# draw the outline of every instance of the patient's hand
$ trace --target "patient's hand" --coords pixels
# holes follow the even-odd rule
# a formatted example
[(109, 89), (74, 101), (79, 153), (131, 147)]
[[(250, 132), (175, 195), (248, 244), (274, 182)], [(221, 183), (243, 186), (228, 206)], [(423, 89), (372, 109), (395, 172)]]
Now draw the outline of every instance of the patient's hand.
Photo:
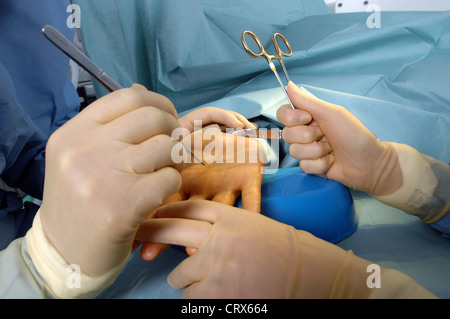
[(263, 170), (266, 160), (265, 151), (257, 140), (223, 133), (215, 129), (209, 128), (190, 135), (185, 142), (199, 158), (201, 157), (206, 165), (199, 163), (188, 164), (181, 172), (183, 182), (180, 191), (165, 201), (165, 203), (189, 199), (203, 199), (216, 201), (233, 206), (238, 196), (242, 195), (243, 208), (255, 212), (260, 212), (261, 187)]
[[(260, 212), (261, 194), (261, 185), (263, 178), (263, 170), (266, 162), (265, 151), (257, 140), (223, 133), (216, 129), (209, 128), (190, 135), (183, 140), (200, 159), (201, 157), (206, 164), (196, 163), (187, 164), (181, 172), (182, 178), (182, 185), (179, 192), (168, 198), (163, 204), (184, 200), (201, 199), (210, 200), (230, 205), (234, 205), (239, 195), (241, 195), (243, 208), (258, 213)], [(141, 257), (146, 260), (152, 260), (162, 251), (168, 247), (167, 245), (152, 243), (144, 243), (141, 249)], [(188, 253), (192, 254), (194, 250), (187, 249)]]

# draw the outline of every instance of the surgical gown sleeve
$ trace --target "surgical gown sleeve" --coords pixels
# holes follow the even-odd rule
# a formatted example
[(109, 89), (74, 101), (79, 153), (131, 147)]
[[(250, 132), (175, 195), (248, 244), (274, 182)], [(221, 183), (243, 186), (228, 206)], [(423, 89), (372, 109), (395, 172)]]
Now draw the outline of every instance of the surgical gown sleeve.
[(446, 163), (424, 154), (407, 145), (395, 143), (391, 143), (397, 154), (403, 177), (402, 186), (392, 194), (385, 196), (376, 196), (377, 199), (393, 207), (395, 207), (411, 215), (415, 215), (435, 229), (441, 232), (446, 237), (450, 236), (450, 218), (448, 215), (450, 208), (450, 166)]
[(442, 233), (444, 237), (450, 238), (450, 170), (450, 166), (429, 156), (424, 156), (429, 163), (438, 181), (438, 185), (432, 199), (425, 207), (426, 209), (430, 210), (435, 218), (429, 225), (433, 228)]
[(23, 238), (19, 238), (11, 243), (8, 248), (0, 252), (0, 298), (4, 299), (15, 298), (25, 299), (46, 298), (51, 298), (53, 297), (45, 287), (44, 282), (36, 270), (28, 252), (27, 242)]
[(28, 116), (16, 98), (15, 88), (8, 73), (0, 62), (0, 178), (2, 182), (0, 186), (0, 250), (4, 249), (15, 239), (24, 236), (29, 228), (37, 210), (37, 206), (29, 202), (23, 205), (22, 200), (14, 190), (18, 189), (35, 198), (41, 199), (43, 190), (45, 161), (45, 138)]
[(0, 146), (0, 174), (1, 178), (9, 187), (21, 189), (26, 193), (41, 200), (42, 196), (44, 173), (45, 159), (45, 138), (28, 116), (16, 99), (15, 89), (9, 76), (2, 64), (0, 62), (0, 137), (1, 141)]

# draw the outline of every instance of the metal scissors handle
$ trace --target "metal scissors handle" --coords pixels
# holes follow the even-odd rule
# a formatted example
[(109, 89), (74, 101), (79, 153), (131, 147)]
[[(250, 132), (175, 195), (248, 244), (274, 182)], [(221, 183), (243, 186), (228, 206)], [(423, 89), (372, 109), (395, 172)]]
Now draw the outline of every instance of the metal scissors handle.
[[(283, 57), (290, 57), (292, 54), (292, 49), (289, 43), (285, 37), (281, 34), (279, 33), (275, 33), (272, 38), (275, 49), (277, 53), (277, 56), (275, 56), (275, 59), (279, 60), (285, 74), (287, 81), (290, 82), (290, 78), (287, 72), (283, 59)], [(281, 38), (283, 42), (288, 50), (288, 54), (283, 51), (282, 51), (278, 44), (277, 39), (277, 37)]]
[[(284, 93), (292, 108), (295, 109), (288, 95), (285, 87), (277, 71), (275, 66), (272, 61), (274, 59), (279, 61), (282, 67), (287, 80), (289, 83), (290, 78), (287, 72), (283, 59), (283, 57), (290, 57), (292, 54), (292, 49), (289, 43), (285, 37), (279, 33), (275, 33), (272, 38), (272, 39), (277, 55), (271, 55), (267, 53), (258, 37), (254, 33), (250, 31), (244, 31), (241, 36), (241, 41), (247, 53), (251, 56), (256, 58), (259, 57), (264, 57), (268, 63), (270, 68), (274, 73), (279, 83), (282, 88)], [(245, 35), (249, 35), (256, 43), (259, 49), (259, 53), (256, 53), (250, 49), (245, 39)], [(279, 38), (283, 41), (285, 45), (288, 50), (288, 54), (282, 51), (277, 42), (277, 38)]]
[(110, 92), (121, 89), (123, 88), (120, 85), (110, 77), (71, 42), (57, 30), (53, 27), (49, 25), (44, 26), (42, 31), (44, 35), (47, 39), (84, 69), (97, 80)]
[[(43, 27), (42, 32), (47, 39), (51, 42), (59, 49), (84, 69), (103, 85), (109, 92), (111, 92), (122, 89), (122, 86), (116, 82), (82, 52), (78, 48), (56, 29), (53, 26), (47, 25)], [(198, 161), (203, 165), (207, 165), (202, 160), (198, 158), (186, 144), (180, 141), (183, 147), (190, 153), (191, 157)]]

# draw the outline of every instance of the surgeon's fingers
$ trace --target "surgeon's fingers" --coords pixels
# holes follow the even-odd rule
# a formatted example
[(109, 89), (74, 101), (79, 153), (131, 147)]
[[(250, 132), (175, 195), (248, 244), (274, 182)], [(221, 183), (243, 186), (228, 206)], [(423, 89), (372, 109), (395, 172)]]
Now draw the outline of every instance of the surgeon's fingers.
[(135, 236), (136, 240), (144, 242), (179, 245), (183, 246), (199, 248), (211, 227), (211, 224), (206, 221), (194, 220), (182, 218), (156, 218), (147, 220), (141, 223)]
[[(127, 113), (144, 106), (154, 106), (176, 117), (178, 117), (175, 107), (170, 100), (162, 95), (146, 90), (142, 85), (133, 85), (132, 87), (119, 90), (111, 93), (105, 96), (93, 103), (79, 114), (93, 119), (98, 123), (105, 124)], [(107, 107), (101, 106), (104, 104), (109, 106)]]
[(318, 141), (320, 142), (315, 142), (307, 144), (291, 144), (289, 148), (289, 152), (291, 156), (292, 156), (296, 159), (301, 160), (318, 159), (332, 152), (332, 148), (328, 142)]
[(289, 82), (287, 90), (289, 96), (292, 102), (297, 109), (300, 109), (305, 111), (312, 115), (312, 117), (320, 126), (324, 125), (335, 124), (334, 121), (336, 121), (336, 114), (341, 112), (342, 107), (329, 103), (303, 91), (292, 82)]
[(212, 224), (216, 222), (216, 221), (224, 209), (229, 207), (221, 204), (209, 201), (199, 200), (193, 200), (189, 201), (185, 201), (177, 202), (162, 206), (155, 211), (155, 218), (182, 218), (202, 221), (206, 221)]
[(135, 176), (128, 173), (129, 178), (138, 178), (134, 183), (132, 188), (128, 189), (123, 197), (129, 202), (125, 203), (136, 210), (136, 214), (132, 216), (135, 218), (135, 222), (139, 224), (147, 218), (148, 214), (161, 205), (164, 199), (177, 192), (180, 187), (182, 182), (180, 173), (175, 169), (171, 167), (164, 167), (149, 174), (137, 175)]
[(138, 144), (155, 135), (164, 134), (171, 136), (174, 130), (179, 127), (179, 122), (174, 116), (156, 107), (146, 106), (129, 112), (118, 118), (112, 121), (106, 125), (109, 131), (109, 135), (122, 142), (132, 144)]
[(205, 259), (201, 253), (196, 253), (182, 262), (169, 274), (167, 280), (169, 285), (174, 289), (179, 289), (184, 288), (192, 284), (200, 281), (204, 279), (208, 272), (209, 267), (209, 263)]
[(175, 166), (171, 156), (171, 151), (176, 142), (171, 140), (170, 136), (160, 134), (162, 135), (157, 135), (137, 145), (132, 145), (126, 148), (119, 154), (117, 154), (116, 160), (118, 165), (126, 170), (135, 174), (144, 174), (152, 172), (166, 166)]
[(285, 127), (282, 132), (282, 136), (285, 141), (289, 144), (298, 143), (303, 143), (301, 144), (310, 143), (316, 141), (322, 138), (324, 135), (320, 127), (316, 125), (310, 126), (301, 126)]
[(299, 166), (302, 171), (306, 173), (317, 175), (320, 175), (325, 173), (329, 170), (335, 159), (333, 154), (329, 154), (327, 155), (322, 157), (318, 159), (312, 160), (303, 160), (299, 161)]
[(276, 115), (278, 120), (283, 124), (288, 127), (292, 126), (305, 125), (306, 125), (311, 122), (312, 118), (312, 116), (307, 112), (303, 110), (299, 109), (294, 109), (289, 105), (282, 105), (277, 111)]

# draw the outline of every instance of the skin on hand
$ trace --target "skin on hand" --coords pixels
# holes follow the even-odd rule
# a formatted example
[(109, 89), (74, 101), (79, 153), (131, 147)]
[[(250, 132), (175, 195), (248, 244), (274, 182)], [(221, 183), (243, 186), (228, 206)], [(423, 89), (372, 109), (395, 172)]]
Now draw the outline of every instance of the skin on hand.
[[(214, 129), (208, 129), (192, 134), (186, 144), (193, 147), (194, 153), (201, 154), (197, 151), (200, 147), (203, 160), (206, 164), (190, 163), (181, 171), (183, 182), (180, 191), (165, 201), (165, 203), (190, 199), (203, 199), (216, 201), (233, 206), (238, 196), (242, 194), (243, 208), (255, 212), (260, 213), (261, 185), (263, 178), (263, 169), (266, 159), (264, 150), (258, 141), (253, 139), (226, 134)], [(196, 144), (196, 140), (201, 142)]]
[[(182, 184), (180, 191), (166, 199), (164, 204), (180, 201), (200, 199), (213, 201), (233, 206), (240, 194), (242, 199), (243, 208), (249, 211), (259, 213), (261, 201), (261, 186), (263, 178), (263, 169), (265, 161), (265, 152), (257, 140), (244, 137), (239, 137), (221, 132), (210, 128), (206, 130), (198, 131), (185, 139), (187, 145), (191, 146), (195, 153), (199, 154), (198, 149), (202, 151), (203, 159), (207, 166), (197, 163), (188, 164), (181, 170)], [(151, 260), (169, 246), (168, 245), (153, 243), (144, 243), (140, 251), (142, 259)], [(187, 248), (188, 254), (192, 254), (197, 250), (193, 248)], [(215, 147), (211, 147), (213, 143)]]
[(174, 106), (168, 99), (160, 95), (146, 90), (140, 86), (134, 86), (107, 95), (92, 104), (86, 109), (64, 125), (50, 137), (46, 151), (46, 171), (43, 200), (40, 212), (43, 228), (48, 238), (69, 264), (77, 264), (86, 275), (100, 276), (121, 265), (129, 255), (138, 225), (167, 198), (178, 190), (181, 184), (181, 176), (174, 166), (171, 156), (171, 150), (174, 144), (170, 136), (172, 131), (179, 126)]

